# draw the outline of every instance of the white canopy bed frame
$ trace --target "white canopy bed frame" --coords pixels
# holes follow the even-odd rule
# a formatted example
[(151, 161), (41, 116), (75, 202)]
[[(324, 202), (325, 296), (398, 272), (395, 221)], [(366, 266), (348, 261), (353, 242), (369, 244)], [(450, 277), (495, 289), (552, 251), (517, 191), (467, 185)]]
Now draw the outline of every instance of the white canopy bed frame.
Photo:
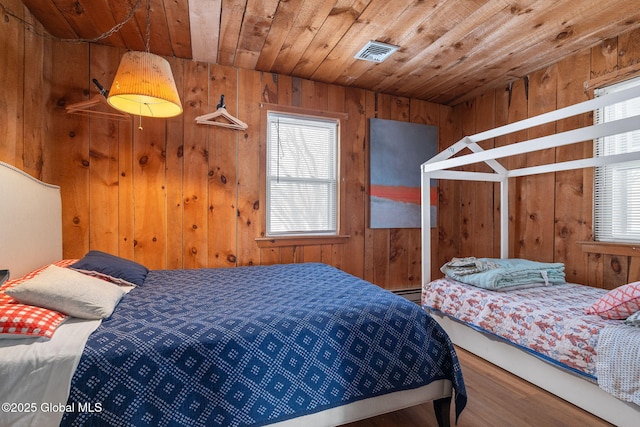
[[(576, 143), (635, 130), (640, 128), (640, 117), (636, 116), (602, 124), (594, 125), (486, 150), (478, 145), (479, 141), (501, 136), (591, 111), (626, 100), (640, 97), (640, 86), (600, 97), (463, 138), (421, 165), (422, 187), (422, 272), (423, 287), (431, 282), (431, 212), (429, 206), (430, 179), (441, 179), (494, 182), (500, 184), (500, 258), (508, 258), (509, 178), (569, 170), (640, 160), (640, 152), (595, 157), (509, 170), (497, 160), (507, 157)], [(556, 395), (618, 426), (636, 426), (640, 417), (640, 406), (620, 400), (600, 389), (598, 385), (567, 371), (563, 370), (505, 342), (477, 331), (444, 315), (432, 314), (449, 335), (455, 344)], [(450, 170), (451, 168), (485, 162), (494, 172), (481, 172)], [(467, 148), (471, 153), (453, 157)]]

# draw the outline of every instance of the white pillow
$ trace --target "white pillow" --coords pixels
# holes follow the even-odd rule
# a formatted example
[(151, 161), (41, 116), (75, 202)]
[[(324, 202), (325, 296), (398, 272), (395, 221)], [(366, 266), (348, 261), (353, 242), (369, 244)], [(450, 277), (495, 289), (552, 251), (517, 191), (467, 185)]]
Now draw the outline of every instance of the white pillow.
[(50, 265), (36, 276), (3, 291), (23, 304), (28, 304), (55, 310), (70, 316), (87, 319), (99, 319), (109, 317), (126, 291), (117, 285), (85, 275), (71, 269)]

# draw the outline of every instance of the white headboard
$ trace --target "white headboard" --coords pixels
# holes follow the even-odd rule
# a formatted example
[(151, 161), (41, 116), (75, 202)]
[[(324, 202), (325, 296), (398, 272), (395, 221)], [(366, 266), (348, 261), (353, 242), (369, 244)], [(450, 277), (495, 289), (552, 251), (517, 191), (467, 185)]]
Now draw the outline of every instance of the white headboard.
[(0, 269), (9, 269), (11, 278), (18, 278), (26, 273), (42, 266), (62, 259), (62, 214), (60, 190), (58, 186), (47, 184), (8, 164), (0, 162)]

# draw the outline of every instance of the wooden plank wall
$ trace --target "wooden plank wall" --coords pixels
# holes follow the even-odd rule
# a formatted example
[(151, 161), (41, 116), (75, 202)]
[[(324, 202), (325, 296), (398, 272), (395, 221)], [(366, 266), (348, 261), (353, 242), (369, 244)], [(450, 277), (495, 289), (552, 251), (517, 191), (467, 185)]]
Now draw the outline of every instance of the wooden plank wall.
[[(584, 244), (592, 239), (592, 208), (593, 170), (587, 169), (511, 179), (510, 185), (510, 251), (510, 256), (544, 261), (565, 262), (568, 281), (609, 289), (634, 280), (640, 280), (640, 258), (635, 247), (619, 245)], [(516, 121), (593, 98), (593, 84), (602, 85), (640, 74), (640, 31), (632, 31), (603, 42), (589, 50), (579, 52), (521, 79), (513, 81), (509, 86), (485, 93), (468, 102), (455, 106), (453, 115), (460, 123), (460, 137)], [(497, 185), (464, 182), (440, 186), (441, 196), (440, 217), (456, 218), (451, 221), (439, 223), (440, 246), (439, 263), (445, 262), (454, 256), (475, 256), (498, 257), (500, 253), (497, 238), (499, 234), (499, 196)], [(593, 142), (587, 142), (507, 158), (504, 165), (513, 168), (574, 159), (592, 155)], [(481, 143), (484, 149), (572, 129), (592, 123), (593, 114), (585, 114)], [(452, 245), (442, 236), (459, 236), (460, 245)], [(585, 83), (592, 83), (586, 90)]]
[[(142, 262), (152, 268), (199, 268), (313, 261), (326, 262), (389, 289), (415, 288), (420, 284), (420, 237), (418, 229), (368, 229), (368, 119), (373, 117), (438, 125), (441, 150), (467, 135), (587, 99), (592, 93), (583, 89), (586, 81), (601, 82), (637, 74), (640, 61), (640, 31), (620, 35), (512, 83), (452, 108), (423, 101), (283, 76), (176, 59), (170, 60), (185, 109), (184, 115), (167, 120), (144, 119), (127, 122), (65, 114), (64, 106), (90, 98), (96, 92), (91, 82), (92, 77), (109, 86), (122, 53), (118, 49), (94, 45), (61, 43), (35, 34), (13, 19), (0, 22), (0, 81), (4, 89), (0, 101), (6, 113), (0, 117), (0, 159), (63, 188), (64, 257), (78, 258), (90, 249), (103, 250)], [(261, 157), (261, 103), (325, 110), (348, 114), (347, 133), (341, 151), (346, 192), (343, 196), (343, 232), (351, 236), (343, 243), (259, 247), (254, 240), (265, 232), (260, 183)], [(591, 238), (592, 172), (574, 171), (513, 180), (510, 207), (510, 256), (566, 262), (569, 280), (607, 288), (640, 277), (640, 260), (633, 247), (615, 248), (579, 244)], [(439, 182), (438, 229), (433, 231), (433, 277), (438, 276), (438, 266), (455, 256), (498, 256), (498, 192), (493, 184)], [(228, 110), (250, 125), (246, 132), (196, 125), (194, 117), (213, 110), (224, 93)], [(532, 165), (549, 160), (571, 159), (592, 151), (590, 142), (579, 145), (509, 158), (507, 166)], [(570, 129), (593, 119), (589, 114), (525, 132), (482, 142), (485, 148), (512, 143), (526, 137)], [(6, 5), (27, 21), (34, 21), (19, 0), (6, 0)]]
[(5, 15), (0, 22), (0, 84), (3, 88), (0, 95), (0, 160), (18, 167), (36, 177), (42, 177), (44, 136), (47, 130), (45, 121), (41, 119), (47, 116), (47, 109), (48, 87), (44, 78), (45, 74), (49, 74), (49, 61), (46, 56), (52, 41), (34, 34), (34, 32), (43, 31), (41, 26), (25, 8), (20, 0), (8, 0), (3, 2), (6, 8), (11, 11), (20, 19), (24, 20), (32, 27), (32, 31), (25, 30), (25, 26)]
[[(420, 287), (421, 238), (419, 229), (368, 229), (368, 118), (376, 117), (440, 126), (440, 147), (447, 146), (455, 134), (451, 108), (426, 102), (284, 76), (177, 59), (170, 60), (183, 105), (184, 115), (166, 120), (145, 118), (126, 121), (65, 113), (65, 106), (91, 98), (97, 91), (91, 81), (94, 77), (107, 87), (111, 84), (122, 53), (118, 48), (84, 44), (70, 44), (37, 37), (12, 20), (0, 24), (10, 28), (0, 34), (1, 47), (12, 46), (17, 50), (1, 57), (8, 62), (0, 71), (0, 80), (10, 89), (7, 101), (9, 115), (0, 119), (3, 135), (0, 159), (19, 167), (44, 180), (62, 186), (64, 257), (78, 258), (93, 248), (133, 259), (155, 269), (225, 267), (294, 262), (325, 262), (391, 290)], [(258, 245), (255, 239), (264, 235), (264, 202), (261, 193), (261, 103), (267, 103), (347, 114), (346, 137), (341, 142), (342, 175), (345, 191), (342, 197), (342, 232), (350, 236), (341, 243), (280, 246)], [(223, 93), (228, 111), (250, 125), (246, 132), (195, 124), (195, 117), (214, 110)]]

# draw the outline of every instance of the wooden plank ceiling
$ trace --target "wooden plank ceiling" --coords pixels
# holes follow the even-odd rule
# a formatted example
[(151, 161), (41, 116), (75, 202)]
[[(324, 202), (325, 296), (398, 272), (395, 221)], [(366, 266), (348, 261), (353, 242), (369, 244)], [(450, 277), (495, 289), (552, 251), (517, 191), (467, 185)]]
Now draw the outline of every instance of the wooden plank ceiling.
[[(640, 26), (640, 9), (636, 0), (262, 0), (23, 0), (24, 4), (52, 36), (63, 38), (94, 39), (125, 20), (132, 10), (132, 16), (119, 30), (98, 42), (132, 50), (144, 50), (146, 37), (146, 4), (150, 1), (150, 51), (157, 54), (289, 75), (322, 82), (358, 87), (380, 92), (454, 105), (493, 88), (499, 87), (555, 62), (565, 56)], [(355, 60), (354, 55), (370, 40), (386, 42), (401, 47), (383, 63)]]

